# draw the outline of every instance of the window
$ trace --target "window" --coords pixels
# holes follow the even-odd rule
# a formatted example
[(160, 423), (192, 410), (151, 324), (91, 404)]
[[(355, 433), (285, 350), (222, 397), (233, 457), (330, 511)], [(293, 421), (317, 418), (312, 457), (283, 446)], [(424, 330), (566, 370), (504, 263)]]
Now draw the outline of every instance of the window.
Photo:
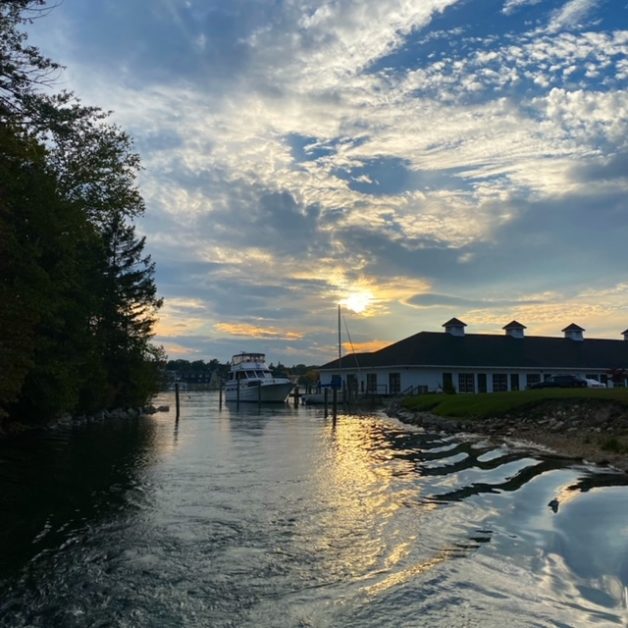
[(347, 377), (347, 386), (349, 390), (349, 391), (356, 392), (358, 389), (358, 383), (356, 375), (352, 374), (348, 374)]
[(493, 388), (493, 392), (501, 392), (508, 390), (507, 374), (493, 374), (492, 378)]
[(366, 378), (366, 383), (367, 393), (375, 393), (377, 390), (377, 373), (367, 373)]
[(458, 391), (461, 393), (471, 393), (475, 392), (474, 373), (460, 373), (458, 376)]
[(527, 374), (526, 377), (526, 384), (528, 387), (539, 382), (540, 382), (541, 378), (539, 374)]
[(453, 378), (452, 373), (443, 373), (443, 381), (442, 386), (443, 392), (448, 393), (456, 392), (453, 385)]
[(487, 377), (485, 373), (479, 373), (481, 374), (477, 374), (477, 386), (478, 392), (483, 393), (487, 392)]
[(401, 382), (400, 373), (389, 373), (389, 393), (393, 394), (401, 392)]
[(510, 390), (513, 391), (518, 391), (519, 389), (519, 374), (515, 373), (514, 373), (510, 375)]

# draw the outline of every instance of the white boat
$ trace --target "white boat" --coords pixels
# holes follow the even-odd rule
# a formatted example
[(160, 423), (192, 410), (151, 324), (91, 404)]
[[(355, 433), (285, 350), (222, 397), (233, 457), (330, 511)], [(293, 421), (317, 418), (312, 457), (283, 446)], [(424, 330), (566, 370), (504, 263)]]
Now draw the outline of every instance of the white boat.
[(232, 356), (229, 374), (225, 386), (225, 401), (256, 402), (284, 402), (294, 385), (288, 378), (275, 378), (265, 363), (265, 354), (259, 353), (242, 353)]

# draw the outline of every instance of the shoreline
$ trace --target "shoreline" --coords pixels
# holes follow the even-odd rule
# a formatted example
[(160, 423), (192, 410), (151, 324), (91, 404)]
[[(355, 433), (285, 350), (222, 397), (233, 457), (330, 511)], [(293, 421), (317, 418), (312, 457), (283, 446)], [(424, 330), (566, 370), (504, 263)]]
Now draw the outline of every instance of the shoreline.
[(473, 434), (495, 441), (529, 445), (531, 449), (541, 449), (573, 461), (594, 463), (603, 466), (609, 466), (621, 472), (628, 473), (628, 412), (614, 404), (589, 404), (581, 402), (547, 401), (525, 412), (481, 419), (469, 417), (442, 417), (430, 412), (409, 410), (401, 407), (388, 409), (388, 414), (403, 422), (421, 427), (427, 430), (438, 430), (449, 434), (462, 433)]

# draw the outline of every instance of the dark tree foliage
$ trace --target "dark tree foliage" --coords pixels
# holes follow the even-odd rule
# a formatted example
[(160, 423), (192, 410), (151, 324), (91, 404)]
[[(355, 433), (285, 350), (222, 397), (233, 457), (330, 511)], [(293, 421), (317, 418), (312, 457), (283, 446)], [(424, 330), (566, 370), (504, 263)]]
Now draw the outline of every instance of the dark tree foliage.
[(29, 21), (48, 12), (44, 0), (0, 0), (0, 416), (40, 422), (64, 412), (88, 412), (115, 406), (142, 405), (156, 389), (160, 364), (164, 362), (163, 351), (149, 344), (156, 313), (161, 304), (154, 282), (154, 264), (144, 252), (145, 240), (137, 236), (132, 220), (144, 211), (144, 203), (135, 182), (140, 163), (127, 134), (108, 122), (108, 114), (95, 107), (85, 107), (70, 93), (47, 95), (37, 90), (61, 68), (27, 43), (22, 29)]
[(42, 55), (38, 49), (26, 43), (27, 37), (20, 27), (30, 23), (47, 12), (45, 0), (0, 0), (0, 107), (5, 114), (15, 114), (25, 118), (31, 116), (30, 106), (35, 97), (34, 86), (45, 84), (60, 70), (60, 66)]

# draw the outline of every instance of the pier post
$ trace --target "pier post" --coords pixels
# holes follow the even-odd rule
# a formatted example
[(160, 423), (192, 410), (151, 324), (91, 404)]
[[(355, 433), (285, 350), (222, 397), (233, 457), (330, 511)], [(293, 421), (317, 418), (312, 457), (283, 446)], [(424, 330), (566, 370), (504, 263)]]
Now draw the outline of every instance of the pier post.
[[(237, 379), (236, 396), (236, 405), (239, 406), (240, 398), (240, 379)], [(236, 375), (238, 374), (237, 372)]]
[(180, 401), (179, 388), (179, 384), (175, 382), (175, 398), (176, 416), (175, 418), (177, 422), (179, 420), (180, 412)]
[(258, 380), (257, 385), (257, 395), (258, 405), (261, 405), (262, 396), (261, 391), (261, 380)]
[(294, 389), (294, 406), (295, 408), (299, 406), (299, 389), (298, 384)]
[(332, 392), (332, 416), (334, 421), (336, 420), (337, 414), (337, 389), (333, 387)]
[(323, 399), (324, 397), (324, 418), (327, 418), (328, 414), (328, 390), (327, 386), (324, 390)]
[(219, 409), (222, 409), (223, 401), (223, 385), (221, 381), (219, 388)]

